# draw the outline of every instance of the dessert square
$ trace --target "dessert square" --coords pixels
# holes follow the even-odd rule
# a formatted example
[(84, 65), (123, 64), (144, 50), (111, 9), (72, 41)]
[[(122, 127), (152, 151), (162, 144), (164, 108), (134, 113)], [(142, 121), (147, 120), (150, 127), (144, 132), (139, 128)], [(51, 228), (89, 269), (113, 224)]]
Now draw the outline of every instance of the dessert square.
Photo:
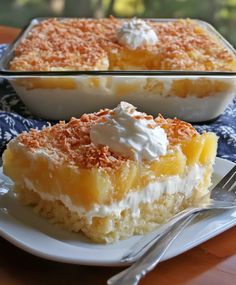
[(67, 123), (63, 121), (53, 126), (47, 127), (40, 131), (31, 129), (28, 133), (23, 133), (9, 143), (3, 155), (3, 168), (4, 174), (10, 177), (14, 183), (14, 191), (21, 202), (27, 205), (32, 205), (37, 213), (47, 218), (52, 222), (58, 224), (71, 231), (77, 232), (81, 231), (93, 241), (109, 243), (137, 234), (147, 233), (166, 221), (174, 215), (185, 208), (206, 202), (210, 196), (209, 187), (211, 183), (212, 166), (216, 155), (217, 139), (214, 133), (206, 133), (200, 134), (188, 123), (175, 119), (165, 119), (160, 115), (156, 118), (136, 110), (135, 106), (122, 101), (115, 109), (103, 109), (96, 113), (82, 115), (79, 119), (73, 118)]

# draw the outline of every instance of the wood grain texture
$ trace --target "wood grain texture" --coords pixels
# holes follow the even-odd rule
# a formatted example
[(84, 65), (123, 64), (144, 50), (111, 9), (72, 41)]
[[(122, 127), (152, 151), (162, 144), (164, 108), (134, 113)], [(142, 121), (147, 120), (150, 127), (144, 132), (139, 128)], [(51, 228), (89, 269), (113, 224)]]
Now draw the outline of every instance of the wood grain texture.
[[(207, 284), (220, 285), (236, 285), (236, 251), (235, 247), (236, 237), (236, 226), (226, 232), (195, 248), (179, 256), (160, 264), (140, 282), (140, 285), (154, 285), (158, 284), (165, 285), (179, 284), (192, 285), (203, 285)], [(97, 267), (79, 266), (60, 263), (45, 260), (29, 254), (17, 248), (6, 241), (0, 238), (0, 284), (9, 285), (21, 285), (25, 284), (40, 285), (60, 285), (64, 284), (69, 285), (76, 285), (81, 284), (92, 285), (102, 285), (106, 284), (106, 280), (114, 274), (119, 272), (122, 268)], [(224, 256), (224, 244), (232, 244), (231, 252), (228, 246), (226, 252)]]
[(11, 42), (16, 38), (20, 31), (20, 29), (8, 27), (2, 26), (0, 26), (0, 44), (3, 43), (9, 43)]
[[(170, 260), (160, 264), (140, 282), (140, 285), (212, 285), (236, 285), (236, 226), (222, 234), (187, 252)], [(77, 285), (81, 284), (92, 285), (105, 285), (108, 278), (118, 272), (123, 268), (97, 267), (79, 266), (48, 261), (29, 254), (17, 248), (13, 245), (1, 238), (0, 239), (0, 285)], [(0, 43), (7, 43), (12, 41), (18, 34), (21, 30), (0, 26)]]

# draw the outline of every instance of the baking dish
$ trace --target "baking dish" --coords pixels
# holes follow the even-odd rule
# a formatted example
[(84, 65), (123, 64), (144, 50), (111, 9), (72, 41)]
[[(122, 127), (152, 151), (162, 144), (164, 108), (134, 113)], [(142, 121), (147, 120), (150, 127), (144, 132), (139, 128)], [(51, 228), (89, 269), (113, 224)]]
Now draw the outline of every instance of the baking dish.
[[(135, 71), (113, 70), (104, 71), (100, 70), (96, 71), (15, 71), (9, 70), (9, 63), (14, 56), (15, 49), (19, 44), (28, 34), (34, 26), (48, 18), (38, 18), (33, 20), (23, 31), (13, 44), (8, 47), (0, 63), (1, 75), (9, 81), (14, 88), (16, 92), (32, 113), (45, 119), (68, 119), (73, 116), (77, 117), (84, 113), (96, 111), (99, 108), (114, 108), (120, 100), (128, 101), (144, 111), (156, 115), (159, 113), (169, 117), (176, 117), (191, 122), (200, 122), (214, 119), (220, 115), (235, 95), (236, 87), (236, 71), (184, 71), (178, 70), (174, 71), (150, 70)], [(195, 20), (217, 39), (229, 52), (233, 54), (236, 61), (236, 53), (232, 46), (211, 26), (206, 22)], [(151, 21), (164, 22), (170, 22), (176, 19), (150, 19)]]

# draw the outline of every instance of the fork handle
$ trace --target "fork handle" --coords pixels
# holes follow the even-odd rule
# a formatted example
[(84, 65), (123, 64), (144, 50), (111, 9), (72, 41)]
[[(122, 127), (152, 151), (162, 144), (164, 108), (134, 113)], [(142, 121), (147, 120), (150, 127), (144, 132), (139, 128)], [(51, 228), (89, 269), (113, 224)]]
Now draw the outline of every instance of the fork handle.
[(194, 212), (187, 216), (185, 216), (181, 219), (177, 221), (166, 231), (162, 234), (158, 240), (145, 252), (141, 258), (136, 261), (133, 265), (114, 276), (107, 281), (107, 285), (137, 285), (141, 278), (147, 274), (150, 271), (157, 265), (170, 246), (173, 242), (198, 213)]

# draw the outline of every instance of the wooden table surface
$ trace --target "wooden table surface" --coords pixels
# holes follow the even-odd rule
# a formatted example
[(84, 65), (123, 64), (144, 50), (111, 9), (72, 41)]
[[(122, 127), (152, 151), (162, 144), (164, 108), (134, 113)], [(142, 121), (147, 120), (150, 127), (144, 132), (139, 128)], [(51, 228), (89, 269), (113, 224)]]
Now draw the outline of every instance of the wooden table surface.
[[(210, 285), (236, 285), (236, 226), (218, 236), (179, 256), (160, 264), (140, 282), (140, 285), (154, 285), (158, 284), (165, 285)], [(31, 255), (17, 248), (0, 237), (0, 285), (76, 285), (80, 284), (93, 285), (105, 285), (108, 278), (121, 270), (120, 268), (98, 267), (94, 267), (71, 265), (48, 261)], [(0, 26), (0, 43), (8, 43), (14, 39), (19, 32), (19, 29)]]

